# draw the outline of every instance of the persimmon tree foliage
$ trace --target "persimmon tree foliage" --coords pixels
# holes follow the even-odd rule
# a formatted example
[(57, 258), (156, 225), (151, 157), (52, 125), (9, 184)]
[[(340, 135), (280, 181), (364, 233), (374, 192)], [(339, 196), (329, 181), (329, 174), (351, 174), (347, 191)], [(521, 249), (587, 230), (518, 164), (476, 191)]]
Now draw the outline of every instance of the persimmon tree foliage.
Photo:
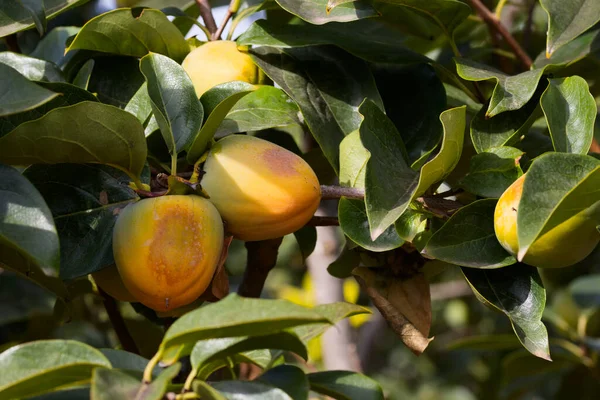
[[(316, 248), (316, 226), (339, 225), (346, 241), (340, 257), (326, 268), (335, 278), (354, 278), (403, 344), (420, 356), (439, 332), (432, 332), (430, 285), (442, 271), (459, 270), (479, 301), (508, 318), (515, 334), (465, 338), (452, 347), (506, 350), (504, 385), (510, 393), (521, 393), (538, 383), (540, 374), (561, 371), (560, 379), (594, 379), (598, 372), (599, 344), (600, 147), (594, 137), (600, 86), (600, 1), (524, 0), (513, 6), (525, 10), (507, 25), (501, 20), (507, 1), (453, 0), (267, 0), (248, 4), (232, 0), (224, 21), (216, 24), (208, 1), (155, 1), (103, 12), (79, 26), (62, 26), (56, 17), (75, 12), (86, 0), (2, 1), (0, 7), (0, 184), (0, 298), (17, 310), (35, 302), (18, 289), (25, 278), (54, 296), (53, 322), (67, 325), (88, 298), (102, 299), (121, 348), (97, 348), (71, 338), (49, 339), (40, 334), (3, 343), (0, 358), (0, 399), (308, 399), (310, 391), (338, 399), (384, 399), (379, 383), (365, 375), (349, 371), (310, 371), (303, 367), (309, 342), (346, 317), (371, 312), (361, 305), (344, 302), (305, 307), (283, 300), (260, 298), (265, 280), (275, 263), (282, 236), (293, 234), (305, 258)], [(128, 301), (158, 332), (158, 342), (145, 347), (119, 312)], [(242, 281), (232, 286), (225, 264), (232, 239), (246, 240), (247, 264)], [(566, 289), (566, 301), (545, 310), (547, 291)], [(336, 200), (337, 215), (313, 216), (321, 200)], [(255, 14), (263, 16), (241, 32), (238, 23)], [(200, 27), (199, 36), (189, 35), (191, 27)]]

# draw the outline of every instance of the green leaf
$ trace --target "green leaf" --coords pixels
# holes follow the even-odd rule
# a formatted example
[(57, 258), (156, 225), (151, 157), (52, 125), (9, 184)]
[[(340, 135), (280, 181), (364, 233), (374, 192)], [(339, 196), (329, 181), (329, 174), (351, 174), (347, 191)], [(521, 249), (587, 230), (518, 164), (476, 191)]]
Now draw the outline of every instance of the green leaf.
[(67, 385), (82, 384), (90, 380), (93, 369), (97, 367), (111, 367), (110, 363), (98, 350), (80, 342), (69, 340), (43, 340), (15, 346), (0, 354), (0, 369), (2, 373), (0, 377), (0, 396), (7, 399), (14, 398), (22, 398), (46, 392)]
[(71, 106), (59, 108), (51, 111), (42, 118), (19, 125), (16, 129), (0, 139), (0, 162), (17, 165), (69, 163), (101, 163), (111, 165), (128, 173), (132, 179), (138, 179), (144, 166), (147, 152), (143, 128), (137, 119), (130, 114), (115, 107), (99, 103), (85, 101)]
[(217, 359), (229, 357), (239, 353), (253, 350), (268, 349), (274, 349), (293, 352), (307, 361), (308, 355), (306, 349), (303, 343), (294, 333), (283, 331), (268, 335), (262, 335), (215, 339), (201, 340), (196, 343), (191, 353), (191, 361), (193, 369), (199, 369), (205, 364)]
[(345, 235), (361, 247), (368, 250), (378, 252), (388, 251), (402, 246), (404, 242), (399, 236), (393, 225), (389, 227), (376, 239), (372, 241), (370, 228), (364, 201), (353, 199), (349, 199), (342, 197), (339, 202), (338, 209), (338, 216), (341, 228)]
[(328, 0), (315, 0), (308, 2), (300, 2), (292, 0), (276, 0), (279, 5), (284, 9), (293, 14), (312, 24), (319, 25), (331, 22), (344, 22), (353, 21), (359, 19), (377, 16), (379, 14), (366, 2), (361, 0), (343, 4), (333, 9), (328, 9)]
[(145, 81), (144, 76), (140, 70), (139, 65), (139, 60), (133, 57), (121, 56), (100, 56), (95, 59), (95, 63), (89, 83), (88, 90), (96, 94), (100, 101), (123, 109), (126, 105), (139, 89)]
[(198, 380), (195, 380), (192, 385), (193, 391), (199, 395), (202, 399), (211, 400), (228, 400), (224, 396), (206, 382)]
[(552, 64), (554, 69), (557, 66), (567, 66), (576, 63), (589, 55), (597, 52), (600, 48), (600, 42), (599, 37), (600, 33), (600, 29), (594, 29), (587, 32), (554, 51), (549, 59), (543, 51), (534, 62), (534, 68), (540, 68)]
[(548, 57), (558, 49), (573, 40), (600, 21), (600, 3), (594, 0), (569, 0), (565, 1), (557, 0), (540, 0), (543, 9), (547, 12), (549, 23), (547, 36), (546, 53)]
[(308, 399), (309, 393), (309, 382), (303, 370), (296, 366), (292, 365), (280, 365), (266, 371), (255, 380), (281, 389), (285, 392), (294, 400), (304, 400)]
[[(19, 1), (8, 1), (2, 3), (2, 7), (0, 11), (0, 38), (34, 27), (35, 23), (30, 11)], [(43, 0), (46, 18), (50, 19), (71, 8), (87, 1), (88, 0)]]
[(95, 62), (92, 58), (86, 62), (81, 68), (73, 80), (73, 84), (85, 90), (88, 88), (89, 83), (94, 66)]
[(176, 155), (186, 147), (199, 130), (204, 116), (203, 108), (196, 95), (192, 81), (180, 65), (168, 57), (159, 54), (151, 53), (140, 59), (140, 68), (146, 79), (148, 92), (150, 97), (153, 111), (164, 139), (171, 154)]
[(528, 351), (537, 357), (550, 360), (548, 336), (546, 328), (541, 320), (546, 300), (546, 293), (536, 268), (519, 263), (512, 266), (494, 270), (479, 270), (468, 268), (462, 268), (462, 272), (479, 300), (483, 303), (503, 313), (508, 317), (519, 340)]
[(316, 246), (317, 238), (317, 234), (316, 227), (310, 226), (304, 226), (298, 230), (293, 233), (295, 238), (298, 244), (299, 249), (303, 259), (304, 260), (310, 256), (314, 250)]
[(339, 168), (339, 145), (345, 136), (358, 128), (361, 122), (361, 116), (358, 109), (365, 98), (370, 98), (382, 109), (381, 100), (370, 71), (365, 63), (336, 48), (328, 46), (297, 48), (284, 50), (268, 47), (260, 47), (251, 51), (254, 60), (260, 68), (292, 98), (298, 105), (310, 130), (332, 166), (337, 172)]
[(306, 345), (312, 339), (322, 334), (334, 324), (346, 318), (361, 314), (372, 313), (368, 308), (345, 302), (335, 302), (337, 303), (323, 304), (319, 305), (312, 308), (312, 311), (317, 312), (332, 323), (322, 323), (299, 326), (293, 329), (293, 330)]
[(479, 196), (491, 198), (499, 198), (510, 185), (523, 173), (519, 164), (519, 159), (523, 156), (524, 152), (512, 147), (505, 146), (490, 149), (489, 151), (480, 153), (472, 157), (470, 163), (470, 169), (468, 174), (460, 180), (460, 185), (467, 191)]
[(178, 62), (182, 61), (189, 52), (189, 48), (183, 36), (176, 26), (172, 24), (161, 11), (153, 9), (133, 9), (121, 8), (100, 15), (88, 21), (82, 28), (66, 50), (85, 49), (120, 55), (132, 56), (140, 58), (151, 52), (164, 55)]
[(356, 130), (345, 137), (340, 144), (340, 164), (339, 181), (344, 186), (364, 189), (365, 185), (366, 167), (368, 161), (370, 157), (369, 151), (365, 149), (361, 140), (360, 131)]
[(595, 98), (591, 95), (587, 82), (579, 76), (573, 76), (567, 78), (549, 79), (550, 84), (541, 98), (541, 106), (546, 119), (555, 150), (559, 152), (582, 154), (587, 154), (592, 143), (594, 132), (594, 123), (597, 112)]
[(248, 94), (239, 100), (228, 113), (226, 117), (218, 127), (215, 135), (221, 137), (228, 134), (252, 131), (258, 131), (273, 128), (280, 128), (292, 125), (300, 125), (298, 106), (280, 89), (270, 86), (263, 86), (255, 91)]
[[(0, 325), (5, 326), (17, 322), (21, 322), (33, 319), (37, 316), (52, 316), (53, 312), (53, 307), (56, 301), (56, 296), (29, 280), (23, 278), (7, 269), (2, 272), (0, 280)], [(23, 297), (23, 293), (28, 294)]]
[(259, 20), (253, 23), (237, 40), (238, 44), (245, 45), (258, 45), (282, 48), (311, 46), (332, 44), (339, 47), (360, 58), (374, 62), (404, 63), (419, 62), (426, 63), (430, 61), (427, 57), (411, 50), (403, 44), (397, 30), (379, 19), (368, 18), (363, 20), (343, 23), (330, 23), (323, 25), (314, 25), (303, 22), (291, 24), (284, 24), (269, 20)]
[(30, 15), (34, 22), (36, 28), (40, 36), (44, 35), (47, 25), (47, 21), (46, 17), (44, 1), (42, 0), (18, 0), (27, 11), (29, 11)]
[(349, 249), (348, 244), (345, 245), (339, 257), (326, 268), (329, 274), (337, 278), (343, 279), (348, 278), (352, 276), (352, 272), (355, 268), (359, 266), (360, 262), (360, 254), (352, 249)]
[(125, 107), (124, 110), (130, 113), (135, 116), (141, 124), (145, 124), (148, 120), (152, 113), (152, 102), (148, 93), (147, 84), (148, 83), (144, 83), (132, 97)]
[(72, 26), (58, 26), (53, 29), (44, 36), (39, 42), (33, 51), (29, 56), (39, 59), (45, 60), (53, 63), (62, 68), (73, 56), (74, 52), (65, 55), (66, 42), (68, 38), (74, 35), (79, 31), (80, 27)]
[(466, 126), (466, 106), (445, 110), (439, 117), (444, 129), (444, 134), (441, 147), (438, 153), (421, 168), (418, 186), (413, 196), (414, 199), (423, 194), (434, 184), (441, 181), (452, 172), (458, 163), (461, 157), (464, 140), (464, 134)]
[(527, 71), (514, 76), (508, 75), (492, 67), (469, 60), (456, 58), (457, 74), (464, 79), (470, 81), (478, 81), (495, 80), (496, 84), (485, 114), (485, 118), (490, 118), (507, 111), (512, 111), (520, 109), (533, 97), (541, 77), (544, 72), (544, 68)]
[(96, 97), (88, 91), (67, 83), (60, 83), (38, 82), (39, 85), (52, 91), (60, 95), (45, 104), (28, 111), (3, 117), (0, 117), (0, 138), (4, 136), (19, 126), (20, 124), (43, 117), (48, 112), (56, 108), (72, 105), (85, 101), (97, 101)]
[(9, 52), (0, 52), (0, 63), (4, 64), (14, 69), (29, 80), (36, 81), (59, 82), (64, 82), (65, 80), (62, 72), (54, 63), (27, 56), (20, 54)]
[[(104, 348), (98, 350), (108, 359), (113, 368), (134, 372), (143, 373), (149, 361), (149, 360), (139, 355), (122, 350)], [(154, 371), (154, 375), (158, 375), (161, 370), (159, 367), (155, 367)]]
[(378, 383), (371, 378), (365, 375), (348, 371), (326, 371), (313, 373), (307, 375), (310, 384), (311, 390), (339, 400), (351, 400), (355, 399), (368, 400), (384, 400), (383, 391)]
[(61, 262), (60, 275), (62, 279), (69, 280), (95, 272), (114, 262), (112, 247), (112, 232), (119, 212), (129, 204), (139, 199), (136, 193), (127, 186), (129, 180), (126, 174), (116, 169), (106, 166), (90, 164), (83, 165), (65, 164), (55, 165), (35, 165), (28, 168), (24, 174), (36, 187), (45, 198), (52, 212), (60, 237)]
[(371, 239), (375, 240), (385, 232), (402, 214), (408, 206), (418, 186), (419, 174), (410, 168), (404, 160), (404, 144), (395, 126), (372, 101), (367, 100), (361, 106), (359, 110), (364, 119), (360, 127), (360, 135), (362, 143), (371, 155), (367, 163), (365, 182), (365, 201), (370, 230)]
[(568, 289), (571, 295), (577, 304), (583, 308), (592, 308), (600, 306), (600, 274), (591, 274), (593, 275), (582, 276), (576, 279), (569, 284)]
[(78, 388), (62, 390), (47, 393), (42, 395), (29, 398), (28, 400), (90, 400), (90, 391), (89, 387), (84, 387), (82, 388)]
[(95, 400), (127, 400), (131, 399), (142, 400), (161, 400), (167, 390), (167, 386), (170, 382), (179, 372), (181, 365), (175, 364), (165, 370), (155, 379), (150, 383), (142, 383), (139, 379), (117, 369), (97, 368), (94, 370), (91, 388), (91, 398)]
[[(34, 186), (14, 168), (0, 164), (0, 194), (0, 246), (12, 248), (40, 267), (46, 267), (58, 271), (60, 262), (59, 249), (59, 241), (56, 228), (53, 221), (51, 212), (42, 196)], [(0, 261), (6, 261), (1, 257)]]
[(194, 164), (203, 154), (207, 149), (219, 126), (225, 118), (228, 113), (237, 102), (245, 96), (258, 88), (257, 86), (241, 81), (234, 81), (218, 85), (209, 90), (201, 96), (200, 100), (205, 111), (205, 121), (200, 131), (195, 133), (187, 150), (187, 154), (186, 159), (189, 164)]
[(483, 269), (493, 269), (513, 264), (517, 261), (501, 246), (496, 237), (494, 227), (494, 213), (497, 201), (493, 199), (486, 199), (476, 201), (460, 209), (438, 230), (431, 237), (424, 250), (427, 255), (443, 261), (462, 266)]
[(329, 321), (319, 313), (284, 300), (273, 300), (244, 298), (234, 294), (230, 294), (218, 302), (199, 308), (180, 317), (167, 331), (161, 345), (163, 349), (185, 343), (193, 342), (204, 339), (245, 336), (260, 332), (264, 335), (278, 332), (285, 329), (300, 325), (319, 323), (328, 323)]
[(292, 398), (281, 389), (258, 382), (254, 381), (221, 381), (212, 383), (212, 386), (222, 394), (227, 400), (236, 400), (240, 399), (247, 400), (292, 400)]
[(3, 100), (0, 104), (0, 117), (27, 111), (46, 103), (59, 95), (30, 81), (14, 69), (3, 63), (0, 63), (0, 96)]
[(412, 243), (418, 235), (426, 231), (427, 227), (428, 216), (421, 212), (408, 208), (400, 217), (396, 222), (395, 225), (396, 230), (399, 236), (404, 240)]
[(597, 221), (600, 203), (598, 192), (600, 187), (600, 162), (591, 156), (565, 153), (547, 153), (537, 158), (530, 167), (524, 182), (522, 195), (517, 214), (517, 227), (519, 247), (518, 259), (522, 260), (535, 240), (548, 231), (576, 215), (591, 214)]

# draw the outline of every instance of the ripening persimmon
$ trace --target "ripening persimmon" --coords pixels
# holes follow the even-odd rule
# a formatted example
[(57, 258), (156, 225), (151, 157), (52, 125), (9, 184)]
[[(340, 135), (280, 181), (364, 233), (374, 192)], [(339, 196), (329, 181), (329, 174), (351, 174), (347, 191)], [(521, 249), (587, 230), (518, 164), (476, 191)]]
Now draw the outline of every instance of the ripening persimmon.
[(245, 135), (232, 135), (219, 140), (211, 149), (204, 165), (205, 174), (200, 183), (225, 221), (227, 230), (236, 238), (247, 241), (265, 240), (280, 237), (294, 232), (306, 224), (311, 218), (319, 205), (321, 195), (319, 182), (313, 170), (302, 158), (290, 151), (265, 140)]
[[(521, 262), (540, 268), (558, 268), (570, 266), (579, 262), (589, 255), (600, 242), (600, 235), (596, 229), (597, 223), (587, 212), (582, 211), (544, 233), (530, 246)], [(516, 256), (519, 252), (519, 246), (517, 228), (517, 214), (523, 190), (526, 174), (515, 181), (501, 196), (495, 208), (494, 222), (495, 232), (500, 244), (510, 253)]]
[(113, 264), (91, 274), (96, 285), (110, 296), (117, 300), (125, 302), (137, 302), (137, 299), (128, 291), (123, 282), (116, 266)]
[(217, 40), (208, 42), (190, 52), (183, 61), (182, 66), (189, 76), (193, 83), (197, 96), (199, 97), (214, 86), (231, 81), (243, 81), (252, 84), (258, 83), (260, 79), (259, 69), (247, 53), (239, 50), (237, 45), (234, 41), (224, 40)]
[(168, 311), (192, 303), (204, 292), (210, 283), (220, 258), (223, 242), (223, 225), (219, 213), (209, 201), (199, 196), (191, 195), (168, 195), (160, 197), (144, 199), (125, 208), (119, 215), (113, 233), (113, 253), (119, 273), (127, 290), (141, 303), (157, 311)]

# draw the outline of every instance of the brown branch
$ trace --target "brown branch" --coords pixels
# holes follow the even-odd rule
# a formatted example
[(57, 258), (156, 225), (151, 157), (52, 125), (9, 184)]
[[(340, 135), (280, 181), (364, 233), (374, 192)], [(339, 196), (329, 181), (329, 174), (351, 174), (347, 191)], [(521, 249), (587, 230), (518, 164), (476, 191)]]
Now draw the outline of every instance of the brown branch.
[(110, 296), (99, 287), (98, 290), (103, 299), (103, 303), (113, 328), (122, 346), (123, 350), (136, 354), (140, 354), (139, 350), (133, 338), (127, 328), (124, 320), (119, 310), (115, 299)]
[(479, 0), (470, 0), (472, 5), (484, 21), (492, 29), (498, 32), (504, 39), (511, 48), (524, 67), (528, 70), (532, 67), (532, 60), (509, 32), (489, 9)]
[(278, 238), (261, 241), (247, 242), (245, 244), (247, 251), (247, 266), (241, 283), (238, 289), (238, 293), (240, 296), (257, 298), (260, 297), (267, 277), (272, 268), (276, 265), (278, 250), (283, 238)]
[(213, 40), (219, 40), (223, 32), (226, 25), (231, 17), (232, 17), (233, 13), (230, 8), (228, 9), (218, 29), (213, 35)]
[(199, 8), (201, 16), (203, 20), (206, 27), (213, 36), (218, 29), (212, 13), (212, 10), (208, 0), (195, 0)]
[(313, 216), (306, 225), (307, 226), (339, 226), (339, 221), (337, 217), (319, 216)]
[(365, 194), (363, 189), (352, 188), (348, 187), (337, 186), (321, 185), (321, 189), (322, 199), (325, 200), (338, 199), (344, 197), (351, 199), (364, 199)]

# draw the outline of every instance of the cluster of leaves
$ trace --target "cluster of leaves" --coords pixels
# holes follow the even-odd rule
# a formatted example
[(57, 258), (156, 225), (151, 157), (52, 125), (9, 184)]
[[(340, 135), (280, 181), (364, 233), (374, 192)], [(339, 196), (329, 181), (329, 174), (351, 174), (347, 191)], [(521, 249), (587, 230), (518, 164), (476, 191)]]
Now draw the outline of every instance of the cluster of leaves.
[[(524, 194), (518, 223), (519, 241), (526, 248), (549, 229), (583, 210), (597, 209), (600, 162), (590, 155), (597, 109), (586, 78), (572, 74), (577, 64), (600, 49), (600, 9), (596, 2), (541, 1), (550, 21), (545, 49), (525, 72), (506, 71), (463, 57), (463, 44), (471, 41), (483, 25), (465, 2), (454, 0), (314, 0), (276, 0), (243, 10), (238, 17), (262, 10), (268, 14), (235, 40), (248, 47), (255, 62), (277, 86), (231, 82), (213, 88), (197, 100), (191, 81), (179, 63), (202, 41), (184, 38), (198, 12), (194, 4), (181, 9), (122, 8), (101, 14), (80, 27), (55, 27), (24, 55), (11, 51), (0, 52), (0, 194), (0, 264), (57, 294), (60, 313), (66, 313), (73, 298), (92, 289), (79, 283), (88, 275), (113, 263), (111, 234), (118, 211), (136, 200), (151, 182), (150, 169), (172, 173), (195, 164), (216, 137), (251, 131), (300, 152), (298, 145), (286, 135), (298, 128), (310, 132), (319, 146), (303, 154), (324, 184), (334, 181), (365, 194), (363, 199), (341, 197), (338, 209), (339, 223), (347, 241), (343, 254), (328, 269), (337, 278), (354, 276), (393, 329), (416, 354), (428, 347), (431, 318), (428, 276), (442, 263), (459, 268), (481, 302), (507, 315), (522, 346), (541, 359), (550, 359), (550, 342), (542, 320), (547, 294), (537, 269), (517, 262), (496, 240), (492, 219), (498, 196), (525, 171), (540, 184)], [(276, 344), (303, 357), (303, 335), (288, 330), (301, 324), (334, 322), (355, 312), (347, 309), (334, 318), (325, 312), (296, 309), (312, 318), (296, 317), (285, 302), (255, 305), (274, 311), (219, 320), (211, 331), (209, 317), (219, 318), (219, 307), (242, 308), (241, 299), (233, 296), (185, 315), (169, 328), (153, 363), (173, 364), (149, 385), (113, 368), (131, 370), (92, 349), (70, 342), (43, 342), (23, 345), (3, 353), (0, 363), (7, 369), (22, 362), (27, 370), (8, 375), (0, 386), (12, 397), (36, 394), (25, 389), (47, 389), (92, 379), (92, 392), (99, 396), (118, 395), (111, 390), (162, 397), (177, 373), (176, 360), (191, 353), (193, 373), (186, 389), (219, 399), (203, 382), (214, 369), (242, 360), (265, 367), (265, 383), (214, 385), (220, 392), (264, 391), (263, 384), (278, 386), (279, 368), (305, 383), (281, 383), (283, 392), (295, 399), (307, 396), (290, 393), (287, 385), (308, 388), (305, 374), (291, 366), (277, 366), (277, 356), (265, 364), (238, 354)], [(49, 19), (81, 2), (75, 1), (21, 1), (1, 6), (0, 35), (19, 45), (17, 33), (34, 27), (44, 34)], [(74, 354), (66, 365), (89, 365), (68, 382), (45, 379), (46, 375), (62, 376), (54, 361), (42, 366), (30, 355), (39, 352)], [(340, 377), (309, 376), (310, 388), (336, 397), (368, 398), (329, 387)], [(314, 246), (314, 228), (296, 236), (307, 256)], [(22, 384), (25, 375), (52, 381), (51, 385)], [(434, 57), (431, 51), (449, 48), (452, 53)]]

